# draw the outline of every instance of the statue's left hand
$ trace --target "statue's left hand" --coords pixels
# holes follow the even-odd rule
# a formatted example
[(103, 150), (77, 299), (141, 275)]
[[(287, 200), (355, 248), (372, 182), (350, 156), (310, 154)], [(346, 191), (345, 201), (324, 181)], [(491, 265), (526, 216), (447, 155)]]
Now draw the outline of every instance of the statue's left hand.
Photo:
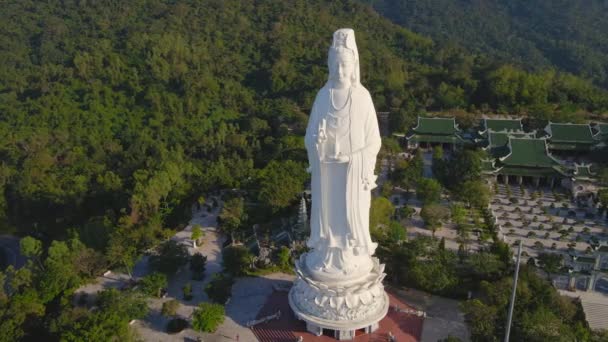
[(326, 162), (331, 163), (346, 163), (350, 161), (350, 156), (342, 154), (340, 154), (336, 156), (327, 157), (327, 158)]

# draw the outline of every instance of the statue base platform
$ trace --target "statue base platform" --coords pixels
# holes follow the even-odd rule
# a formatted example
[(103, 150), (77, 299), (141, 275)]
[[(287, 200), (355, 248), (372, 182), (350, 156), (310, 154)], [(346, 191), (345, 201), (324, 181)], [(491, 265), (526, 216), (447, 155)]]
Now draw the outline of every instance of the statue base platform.
[(354, 283), (350, 281), (344, 284), (338, 283), (327, 283), (313, 279), (306, 267), (304, 254), (296, 263), (297, 278), (288, 295), (289, 304), (297, 318), (305, 322), (308, 331), (313, 334), (319, 336), (331, 330), (336, 340), (352, 340), (358, 332), (371, 333), (378, 329), (379, 323), (387, 314), (389, 307), (389, 298), (384, 289), (382, 282), (385, 276), (384, 272), (384, 265), (379, 263), (378, 258), (373, 258), (373, 267), (369, 274), (362, 279)]

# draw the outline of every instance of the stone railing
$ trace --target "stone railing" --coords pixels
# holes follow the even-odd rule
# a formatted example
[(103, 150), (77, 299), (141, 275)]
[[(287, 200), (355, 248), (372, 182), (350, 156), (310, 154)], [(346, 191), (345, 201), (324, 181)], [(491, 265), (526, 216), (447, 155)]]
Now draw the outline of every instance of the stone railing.
[(391, 306), (392, 309), (398, 312), (414, 315), (418, 316), (419, 317), (427, 317), (426, 312), (422, 311), (423, 310), (418, 310), (406, 308), (402, 308), (395, 306)]
[(248, 321), (246, 324), (246, 326), (250, 328), (256, 325), (268, 322), (268, 321), (276, 319), (278, 320), (279, 319), (281, 315), (281, 311), (279, 310), (274, 314), (266, 316), (256, 320)]

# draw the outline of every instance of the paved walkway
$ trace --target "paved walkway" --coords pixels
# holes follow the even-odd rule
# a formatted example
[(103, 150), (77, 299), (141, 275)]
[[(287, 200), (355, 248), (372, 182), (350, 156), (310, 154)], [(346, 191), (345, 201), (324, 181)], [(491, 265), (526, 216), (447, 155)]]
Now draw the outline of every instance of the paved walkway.
[(424, 320), (424, 324), (422, 330), (421, 341), (436, 341), (446, 338), (450, 335), (460, 338), (463, 341), (470, 341), (470, 335), (465, 320), (464, 314), (460, 309), (460, 302), (456, 300), (446, 298), (433, 295), (414, 289), (407, 289), (403, 290), (393, 290), (408, 304), (426, 312), (427, 316)]
[[(203, 288), (212, 280), (215, 274), (222, 271), (222, 247), (226, 240), (224, 236), (217, 232), (217, 218), (219, 214), (220, 206), (209, 212), (203, 209), (193, 213), (193, 217), (185, 229), (175, 234), (171, 239), (187, 246), (190, 255), (200, 253), (207, 257), (205, 276), (202, 281), (192, 280), (192, 274), (187, 264), (173, 276), (169, 280), (167, 297), (162, 299), (156, 298), (149, 298), (150, 314), (143, 320), (136, 320), (133, 325), (145, 341), (183, 341), (186, 337), (194, 340), (198, 337), (204, 337), (205, 334), (199, 333), (191, 329), (185, 330), (178, 334), (170, 335), (165, 332), (165, 328), (169, 319), (161, 315), (162, 303), (174, 299), (179, 300), (181, 304), (177, 312), (178, 317), (189, 319), (199, 303), (209, 300)], [(192, 228), (196, 225), (200, 225), (205, 234), (200, 245), (195, 248), (191, 239)], [(134, 275), (141, 276), (149, 273), (147, 258), (142, 258), (135, 268)], [(193, 299), (187, 301), (183, 299), (183, 288), (187, 283), (191, 283)]]

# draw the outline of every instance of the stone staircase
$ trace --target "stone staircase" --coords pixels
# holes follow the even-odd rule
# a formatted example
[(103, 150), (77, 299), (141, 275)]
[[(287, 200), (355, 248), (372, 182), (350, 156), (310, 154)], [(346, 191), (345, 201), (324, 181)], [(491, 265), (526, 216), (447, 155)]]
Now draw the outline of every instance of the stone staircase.
[(594, 330), (599, 329), (608, 329), (608, 304), (588, 301), (584, 299), (581, 301), (586, 317), (587, 321), (589, 324), (590, 328)]

